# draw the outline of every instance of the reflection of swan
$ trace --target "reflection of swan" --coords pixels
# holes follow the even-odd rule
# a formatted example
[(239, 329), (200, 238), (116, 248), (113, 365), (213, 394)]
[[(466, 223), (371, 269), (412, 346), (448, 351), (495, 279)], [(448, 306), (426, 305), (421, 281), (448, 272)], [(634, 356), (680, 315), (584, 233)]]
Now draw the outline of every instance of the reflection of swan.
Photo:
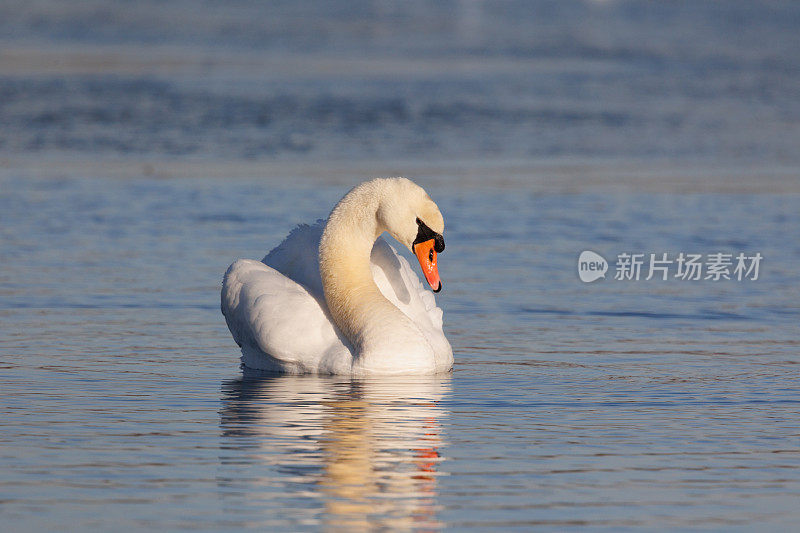
[(416, 255), (430, 285), (437, 291), (441, 288), (437, 265), (437, 252), (444, 250), (443, 219), (438, 208), (422, 188), (405, 178), (374, 179), (353, 189), (336, 205), (327, 222), (296, 228), (280, 246), (271, 251), (262, 261), (238, 260), (226, 271), (222, 291), (222, 311), (234, 338), (242, 349), (242, 361), (250, 368), (283, 372), (367, 375), (382, 374), (431, 374), (450, 370), (453, 361), (452, 350), (442, 331), (442, 311), (436, 306), (433, 294), (424, 288), (406, 260), (379, 236), (386, 231)]
[[(247, 494), (247, 500), (256, 503), (266, 516), (274, 516), (277, 509), (290, 507), (296, 520), (322, 521), (329, 527), (351, 531), (389, 527), (437, 527), (436, 466), (441, 459), (441, 421), (448, 413), (438, 402), (449, 393), (449, 375), (412, 378), (376, 378), (355, 382), (312, 376), (243, 377), (223, 384), (223, 408), (221, 412), (222, 449), (226, 451), (222, 458), (220, 482), (227, 488), (223, 493)], [(293, 518), (286, 517), (285, 527)]]

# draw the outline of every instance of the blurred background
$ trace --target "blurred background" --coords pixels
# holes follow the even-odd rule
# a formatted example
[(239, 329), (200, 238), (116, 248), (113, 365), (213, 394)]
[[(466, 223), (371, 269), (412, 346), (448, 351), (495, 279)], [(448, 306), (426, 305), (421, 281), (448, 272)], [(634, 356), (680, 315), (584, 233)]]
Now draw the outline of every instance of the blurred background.
[[(800, 522), (800, 334), (800, 3), (793, 1), (498, 1), (100, 1), (1, 0), (0, 5), (0, 472), (0, 516), (9, 530), (501, 530), (791, 530)], [(444, 213), (447, 248), (438, 261), (445, 289), (436, 296), (456, 358), (453, 374), (395, 381), (253, 376), (239, 369), (239, 352), (218, 309), (222, 274), (237, 257), (260, 259), (298, 224), (324, 218), (348, 189), (367, 178), (405, 174), (425, 187)], [(763, 255), (758, 280), (615, 281), (614, 262), (619, 253), (677, 253)], [(577, 258), (584, 249), (600, 253), (611, 263), (607, 279), (585, 284), (577, 278)]]
[[(736, 181), (736, 176), (710, 177), (697, 169), (723, 168), (733, 174), (767, 175), (770, 182), (788, 173), (796, 183), (800, 132), (800, 8), (795, 2), (711, 1), (645, 2), (616, 0), (493, 2), (470, 0), (389, 2), (383, 1), (304, 2), (114, 1), (55, 2), (7, 0), (0, 5), (0, 161), (5, 168), (50, 173), (66, 172), (64, 164), (100, 172), (187, 174), (264, 174), (264, 162), (323, 162), (330, 167), (367, 161), (381, 162), (364, 170), (406, 171), (422, 164), (493, 165), (506, 180), (520, 164), (591, 164), (584, 174), (562, 178), (587, 183), (603, 169), (615, 183), (634, 165), (652, 174), (690, 174), (698, 181)], [(176, 163), (200, 164), (202, 169), (175, 168)], [(759, 189), (786, 186), (760, 182)]]

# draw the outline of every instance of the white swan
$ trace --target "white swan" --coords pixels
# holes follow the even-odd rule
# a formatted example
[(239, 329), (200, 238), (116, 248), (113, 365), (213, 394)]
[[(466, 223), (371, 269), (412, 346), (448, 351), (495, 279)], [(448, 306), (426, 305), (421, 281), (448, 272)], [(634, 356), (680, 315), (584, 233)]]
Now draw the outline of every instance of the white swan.
[(380, 235), (386, 231), (415, 254), (431, 287), (437, 291), (441, 289), (437, 265), (437, 253), (444, 249), (443, 231), (444, 223), (439, 209), (422, 188), (406, 178), (383, 178), (365, 182), (351, 190), (334, 208), (327, 222), (299, 226), (261, 261), (238, 260), (229, 267), (224, 278), (221, 297), (221, 308), (234, 339), (241, 348), (243, 364), (250, 368), (291, 373), (348, 374), (358, 376), (377, 374), (431, 374), (450, 370), (453, 362), (452, 350), (442, 330), (442, 310), (436, 307), (434, 295), (424, 288), (407, 262)]

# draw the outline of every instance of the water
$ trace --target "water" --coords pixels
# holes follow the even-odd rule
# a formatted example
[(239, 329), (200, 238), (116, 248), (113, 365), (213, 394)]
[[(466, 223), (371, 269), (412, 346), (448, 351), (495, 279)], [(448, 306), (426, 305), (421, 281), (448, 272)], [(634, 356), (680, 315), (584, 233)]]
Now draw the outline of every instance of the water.
[[(237, 366), (237, 352), (217, 308), (220, 275), (232, 257), (259, 255), (297, 220), (318, 218), (343, 191), (340, 187), (254, 180), (182, 180), (4, 180), (2, 421), (4, 519), (32, 528), (284, 528), (412, 526), (421, 528), (584, 525), (593, 527), (779, 527), (797, 520), (798, 467), (798, 287), (793, 265), (800, 251), (787, 237), (800, 228), (799, 196), (548, 194), (510, 190), (431, 187), (448, 220), (448, 247), (440, 262), (447, 289), (440, 297), (457, 360), (453, 376), (406, 380), (364, 380), (243, 376)], [(760, 251), (766, 258), (758, 281), (579, 282), (575, 270), (576, 254), (586, 246), (610, 255), (616, 250)]]
[(0, 119), (4, 125), (0, 147), (7, 156), (81, 154), (92, 159), (104, 156), (226, 158), (317, 160), (387, 159), (588, 158), (654, 158), (743, 164), (798, 165), (800, 58), (800, 6), (793, 2), (703, 1), (654, 6), (639, 1), (506, 2), (501, 10), (479, 1), (406, 2), (402, 7), (379, 1), (337, 2), (324, 8), (299, 2), (272, 2), (269, 8), (252, 1), (206, 2), (202, 9), (185, 0), (129, 2), (85, 1), (76, 6), (13, 0), (0, 7)]
[[(43, 3), (0, 6), (4, 53), (0, 55), (0, 355), (0, 513), (8, 530), (345, 530), (388, 529), (785, 530), (800, 521), (800, 434), (799, 245), (797, 7), (790, 3), (677, 3), (649, 8), (626, 2), (508, 4), (502, 12), (476, 3), (338, 6), (311, 18), (290, 2), (268, 14), (249, 2), (195, 9), (174, 1), (153, 16), (151, 4), (86, 3), (68, 8)], [(447, 248), (439, 263), (445, 288), (438, 298), (457, 361), (451, 376), (353, 380), (337, 377), (274, 377), (243, 372), (217, 304), (221, 275), (236, 257), (260, 258), (297, 223), (323, 217), (351, 185), (372, 175), (401, 173), (423, 183), (445, 213)], [(762, 253), (758, 281), (615, 281), (613, 261), (619, 253)], [(608, 279), (585, 285), (577, 278), (577, 256), (590, 248), (612, 262)]]

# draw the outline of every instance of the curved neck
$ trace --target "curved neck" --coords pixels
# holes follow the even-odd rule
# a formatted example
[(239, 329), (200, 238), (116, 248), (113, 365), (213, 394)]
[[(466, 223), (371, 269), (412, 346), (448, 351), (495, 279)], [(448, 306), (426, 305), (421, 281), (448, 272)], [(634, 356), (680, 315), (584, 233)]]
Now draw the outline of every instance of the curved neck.
[(381, 192), (373, 189), (356, 188), (343, 198), (333, 210), (326, 225), (319, 247), (319, 261), (321, 278), (326, 301), (332, 318), (358, 351), (368, 348), (381, 340), (380, 326), (390, 322), (397, 328), (417, 330), (410, 320), (396, 307), (383, 296), (374, 281), (370, 266), (370, 256), (375, 240), (385, 230), (376, 218), (382, 199)]

